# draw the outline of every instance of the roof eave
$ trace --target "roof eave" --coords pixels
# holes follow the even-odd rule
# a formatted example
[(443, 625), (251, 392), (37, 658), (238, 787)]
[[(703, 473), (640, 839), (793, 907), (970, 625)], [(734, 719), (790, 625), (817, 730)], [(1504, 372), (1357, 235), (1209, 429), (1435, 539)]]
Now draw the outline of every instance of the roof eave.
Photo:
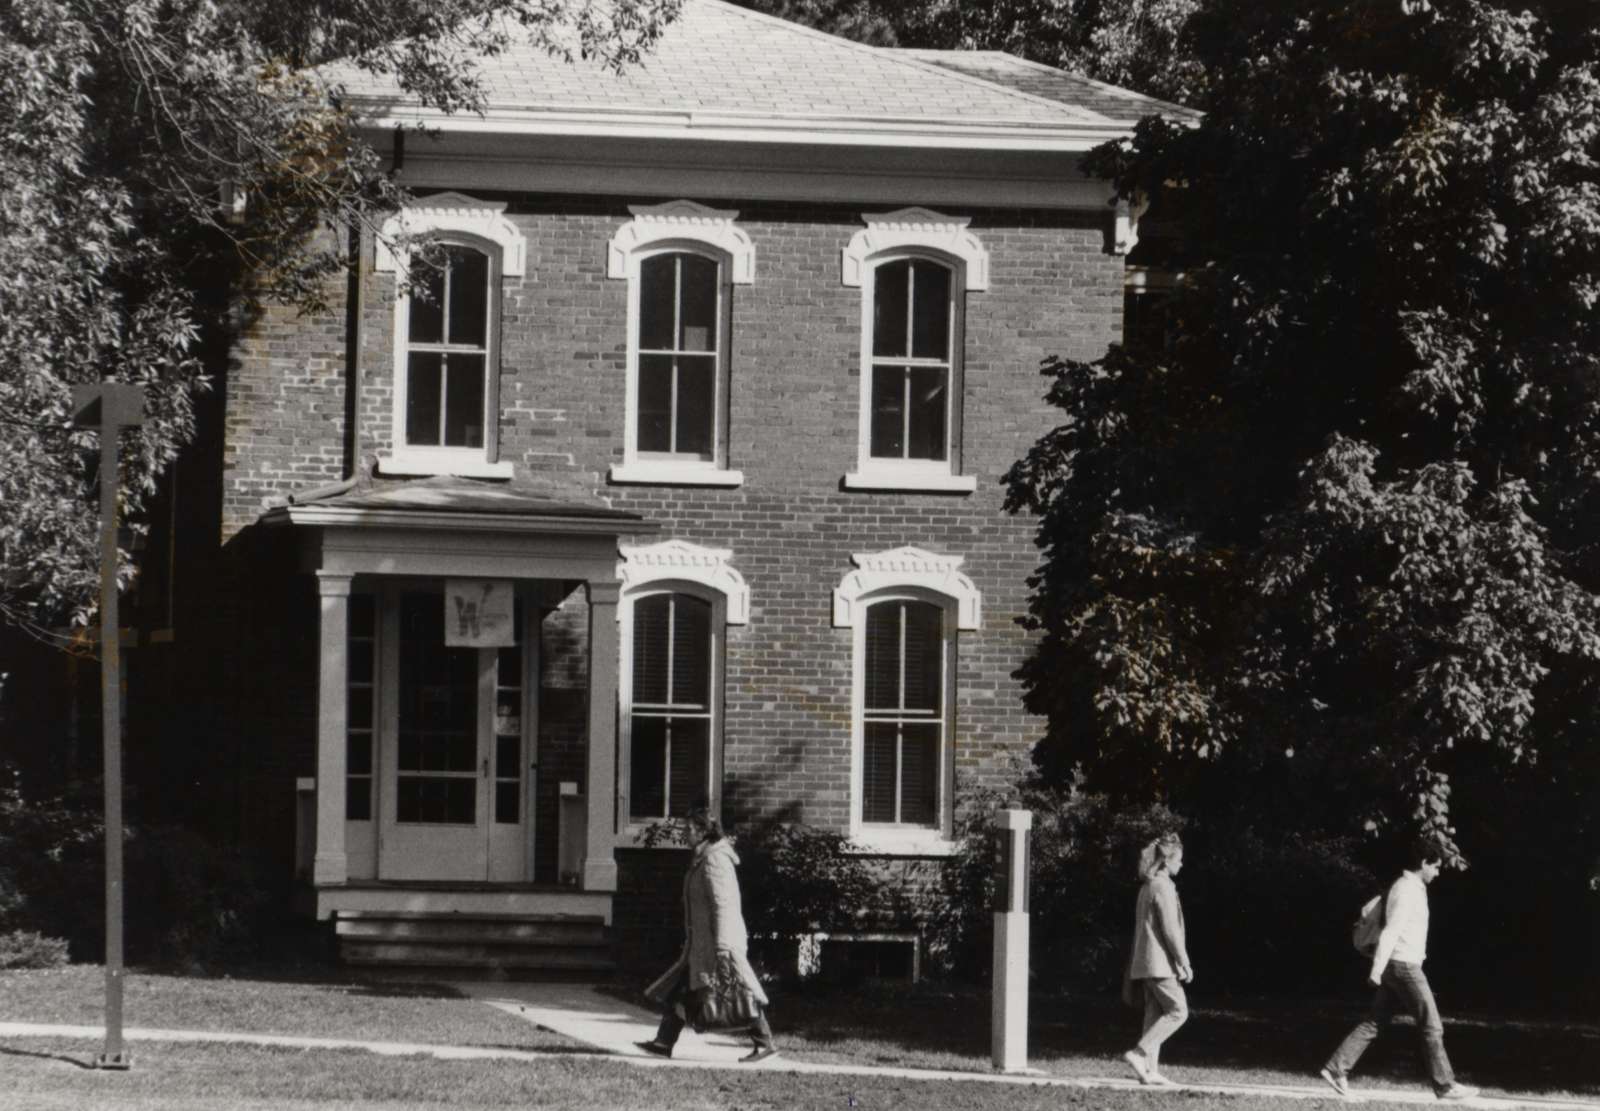
[(264, 525), (308, 527), (383, 528), (419, 531), (474, 532), (493, 532), (505, 534), (530, 534), (615, 535), (659, 532), (659, 523), (633, 514), (613, 513), (603, 515), (514, 513), (377, 509), (342, 506), (309, 505), (276, 507), (263, 513), (257, 520)]
[(1131, 136), (1134, 125), (1123, 121), (1052, 123), (1036, 121), (874, 117), (750, 115), (715, 111), (619, 109), (540, 109), (491, 107), (482, 113), (448, 114), (377, 98), (349, 100), (367, 129), (418, 126), (446, 134), (520, 136), (573, 136), (630, 139), (686, 139), (743, 144), (771, 144), (1084, 152), (1108, 141)]

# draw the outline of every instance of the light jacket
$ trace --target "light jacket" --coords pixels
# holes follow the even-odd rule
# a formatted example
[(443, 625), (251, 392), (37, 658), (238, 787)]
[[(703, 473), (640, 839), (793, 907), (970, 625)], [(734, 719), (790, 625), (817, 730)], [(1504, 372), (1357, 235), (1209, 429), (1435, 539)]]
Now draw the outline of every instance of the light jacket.
[(683, 949), (674, 965), (646, 989), (646, 996), (664, 1002), (678, 978), (687, 971), (690, 992), (710, 986), (719, 953), (725, 954), (724, 965), (731, 963), (744, 987), (764, 1006), (769, 1002), (747, 957), (747, 932), (742, 913), (740, 892), (735, 868), (740, 860), (729, 841), (725, 838), (713, 842), (703, 841), (697, 845), (683, 883), (683, 901), (686, 938)]
[(1177, 968), (1189, 966), (1182, 909), (1173, 880), (1163, 871), (1148, 878), (1141, 886), (1136, 904), (1132, 954), (1128, 976), (1132, 980), (1171, 978), (1177, 976)]

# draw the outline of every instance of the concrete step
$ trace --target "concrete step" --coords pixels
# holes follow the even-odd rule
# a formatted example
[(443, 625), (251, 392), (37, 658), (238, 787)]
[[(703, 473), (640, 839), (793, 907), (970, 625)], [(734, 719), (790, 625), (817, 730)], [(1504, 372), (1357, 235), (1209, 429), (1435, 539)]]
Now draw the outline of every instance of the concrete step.
[(420, 965), (446, 967), (472, 967), (609, 971), (614, 967), (607, 948), (560, 946), (523, 947), (499, 945), (403, 943), (348, 941), (340, 945), (341, 958), (347, 963), (361, 965)]
[(452, 940), (547, 945), (607, 945), (607, 937), (603, 921), (555, 921), (528, 920), (509, 917), (502, 919), (486, 919), (475, 916), (435, 916), (400, 919), (372, 916), (349, 920), (341, 914), (336, 920), (336, 934), (341, 939), (411, 940), (418, 941), (447, 942)]
[(367, 969), (389, 968), (401, 971), (440, 969), (507, 975), (512, 972), (603, 973), (613, 970), (609, 934), (602, 917), (585, 915), (526, 915), (522, 914), (382, 911), (339, 911), (333, 916), (341, 961)]

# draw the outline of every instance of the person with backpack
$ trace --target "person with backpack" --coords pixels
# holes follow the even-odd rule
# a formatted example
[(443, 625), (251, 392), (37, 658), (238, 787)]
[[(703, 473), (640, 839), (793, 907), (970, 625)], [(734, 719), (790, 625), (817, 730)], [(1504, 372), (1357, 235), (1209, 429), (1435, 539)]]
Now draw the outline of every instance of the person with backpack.
[(1183, 865), (1183, 847), (1176, 833), (1167, 833), (1147, 844), (1141, 853), (1137, 872), (1142, 885), (1137, 896), (1132, 951), (1125, 979), (1125, 997), (1132, 997), (1133, 986), (1142, 985), (1144, 1020), (1142, 1036), (1135, 1048), (1122, 1055), (1142, 1084), (1158, 1086), (1176, 1086), (1159, 1071), (1160, 1046), (1187, 1021), (1187, 1003), (1183, 985), (1194, 977), (1187, 950), (1182, 909), (1173, 880)]
[(1398, 1010), (1410, 1014), (1415, 1020), (1432, 1085), (1438, 1099), (1453, 1101), (1469, 1099), (1478, 1094), (1478, 1088), (1457, 1082), (1444, 1047), (1442, 1021), (1424, 969), (1429, 925), (1428, 887), (1441, 872), (1444, 855), (1438, 843), (1423, 837), (1412, 844), (1405, 867), (1377, 906), (1369, 903), (1356, 926), (1353, 938), (1358, 948), (1371, 957), (1369, 982), (1375, 990), (1369, 1015), (1349, 1032), (1319, 1073), (1322, 1079), (1342, 1097), (1351, 1096), (1348, 1076), (1368, 1046)]

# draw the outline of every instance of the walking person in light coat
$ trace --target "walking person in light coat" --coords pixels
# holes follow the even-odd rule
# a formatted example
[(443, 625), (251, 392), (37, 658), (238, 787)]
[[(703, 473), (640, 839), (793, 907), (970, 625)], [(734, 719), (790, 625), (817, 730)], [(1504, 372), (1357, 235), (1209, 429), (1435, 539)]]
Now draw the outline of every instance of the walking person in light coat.
[(1141, 853), (1137, 870), (1141, 884), (1136, 903), (1132, 953), (1126, 977), (1132, 987), (1142, 986), (1144, 1007), (1143, 1034), (1135, 1048), (1122, 1055), (1143, 1085), (1176, 1086), (1159, 1071), (1160, 1046), (1188, 1019), (1187, 1002), (1182, 984), (1192, 980), (1193, 972), (1186, 947), (1183, 913), (1173, 878), (1182, 869), (1183, 847), (1176, 833), (1168, 833), (1150, 842)]
[(1414, 1017), (1432, 1084), (1438, 1099), (1456, 1101), (1475, 1097), (1480, 1089), (1456, 1082), (1443, 1042), (1443, 1025), (1431, 988), (1423, 970), (1429, 926), (1428, 888), (1442, 869), (1443, 852), (1436, 843), (1423, 837), (1412, 845), (1405, 869), (1389, 888), (1384, 903), (1384, 925), (1373, 953), (1368, 980), (1375, 990), (1369, 1015), (1351, 1030), (1319, 1074), (1341, 1097), (1350, 1097), (1348, 1075), (1380, 1030), (1398, 1010)]
[(687, 820), (693, 855), (682, 886), (686, 937), (682, 953), (671, 968), (646, 989), (646, 996), (666, 1007), (654, 1039), (636, 1044), (648, 1053), (669, 1058), (684, 1026), (747, 1026), (755, 1048), (740, 1061), (753, 1064), (778, 1054), (765, 1011), (769, 1001), (747, 957), (747, 937), (736, 870), (739, 859), (716, 817), (702, 804), (690, 810)]

